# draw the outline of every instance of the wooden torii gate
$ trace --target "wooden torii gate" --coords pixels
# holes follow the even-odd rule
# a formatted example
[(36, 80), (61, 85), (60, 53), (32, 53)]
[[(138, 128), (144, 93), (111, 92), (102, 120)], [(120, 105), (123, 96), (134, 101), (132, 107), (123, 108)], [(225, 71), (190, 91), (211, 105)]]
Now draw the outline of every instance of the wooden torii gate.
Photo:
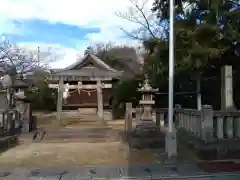
[(97, 112), (100, 119), (99, 123), (104, 123), (103, 104), (103, 100), (102, 89), (105, 88), (112, 88), (112, 84), (105, 84), (100, 82), (102, 81), (97, 81), (97, 84), (93, 85), (89, 85), (89, 84), (84, 85), (80, 82), (76, 85), (63, 84), (63, 79), (61, 78), (60, 77), (59, 84), (49, 84), (49, 88), (54, 88), (58, 89), (57, 108), (57, 119), (61, 125), (62, 108), (63, 94), (63, 92), (67, 92), (70, 89), (80, 89), (78, 90), (85, 89), (96, 89), (97, 91), (97, 92), (98, 112)]

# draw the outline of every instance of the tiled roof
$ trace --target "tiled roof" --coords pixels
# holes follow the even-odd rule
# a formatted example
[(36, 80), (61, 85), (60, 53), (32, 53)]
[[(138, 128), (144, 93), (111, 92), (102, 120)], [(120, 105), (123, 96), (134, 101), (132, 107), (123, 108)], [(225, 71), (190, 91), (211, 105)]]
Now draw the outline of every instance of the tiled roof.
[[(121, 75), (123, 73), (112, 68), (97, 57), (94, 55), (90, 53), (87, 53), (83, 58), (77, 61), (73, 64), (65, 68), (61, 69), (53, 69), (51, 70), (53, 74), (58, 75), (64, 75), (69, 76), (73, 75), (80, 76), (103, 76), (120, 77)], [(87, 67), (81, 66), (88, 58), (90, 58), (94, 63), (95, 64), (99, 66), (101, 68), (93, 67)], [(81, 67), (77, 68), (79, 66)]]

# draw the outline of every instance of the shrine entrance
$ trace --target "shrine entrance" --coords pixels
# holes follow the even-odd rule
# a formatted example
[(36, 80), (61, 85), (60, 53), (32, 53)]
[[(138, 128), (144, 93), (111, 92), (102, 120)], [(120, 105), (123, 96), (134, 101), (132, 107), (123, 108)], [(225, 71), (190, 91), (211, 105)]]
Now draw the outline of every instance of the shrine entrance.
[(64, 98), (64, 102), (63, 106), (66, 108), (74, 109), (75, 108), (97, 108), (98, 105), (97, 100), (97, 89), (72, 89), (68, 91), (68, 96), (65, 100)]
[(52, 73), (48, 80), (49, 82), (49, 87), (58, 89), (57, 112), (57, 118), (61, 124), (62, 109), (68, 107), (76, 109), (89, 108), (96, 108), (100, 121), (104, 120), (104, 106), (107, 106), (110, 101), (109, 100), (111, 96), (113, 83), (121, 77), (122, 72), (116, 70), (112, 68), (106, 64), (97, 57), (90, 53), (91, 52), (86, 52), (84, 57), (75, 63), (64, 69), (52, 70)]
[(81, 96), (80, 101), (80, 103), (84, 105), (86, 107), (93, 107), (97, 106), (97, 89), (88, 89), (90, 90), (85, 89), (81, 89), (79, 95)]

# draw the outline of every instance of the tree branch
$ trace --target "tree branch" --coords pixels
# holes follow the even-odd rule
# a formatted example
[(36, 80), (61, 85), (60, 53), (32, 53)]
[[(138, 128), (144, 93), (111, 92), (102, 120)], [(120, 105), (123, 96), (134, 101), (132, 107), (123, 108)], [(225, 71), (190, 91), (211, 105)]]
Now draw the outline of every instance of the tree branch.
[[(47, 62), (51, 61), (48, 59), (52, 54), (48, 51), (44, 51), (39, 54), (36, 54), (40, 52), (36, 52), (32, 50), (21, 48), (15, 45), (16, 46), (11, 45), (8, 41), (3, 41), (5, 42), (0, 43), (0, 66), (2, 73), (10, 73), (10, 71), (15, 70), (17, 74), (23, 75), (32, 71), (36, 70), (36, 68), (40, 70), (40, 69), (44, 70), (47, 66)], [(40, 61), (40, 66), (39, 63), (38, 58), (36, 57), (43, 55), (43, 57)]]
[[(130, 8), (129, 12), (118, 12), (120, 11), (115, 12), (115, 15), (121, 18), (137, 24), (141, 26), (141, 27), (137, 29), (138, 33), (136, 36), (136, 31), (134, 32), (130, 32), (127, 30), (121, 27), (120, 29), (128, 36), (134, 39), (141, 40), (139, 41), (147, 40), (143, 37), (141, 37), (141, 32), (147, 31), (152, 38), (156, 38), (156, 32), (160, 32), (160, 29), (162, 29), (165, 27), (160, 24), (157, 24), (155, 21), (155, 25), (153, 25), (150, 23), (149, 16), (148, 18), (144, 11), (145, 6), (148, 1), (149, 0), (145, 0), (140, 6), (135, 0), (129, 0), (131, 4), (136, 11), (137, 13), (133, 13), (131, 7)], [(139, 14), (140, 16), (141, 17), (137, 17), (136, 14)], [(139, 20), (142, 19), (143, 19), (143, 21)]]

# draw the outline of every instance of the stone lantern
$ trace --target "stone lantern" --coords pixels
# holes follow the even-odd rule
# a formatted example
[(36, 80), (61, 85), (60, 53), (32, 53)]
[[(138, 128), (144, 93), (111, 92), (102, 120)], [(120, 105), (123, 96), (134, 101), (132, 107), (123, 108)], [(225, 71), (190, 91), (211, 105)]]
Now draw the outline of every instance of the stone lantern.
[(153, 99), (154, 94), (159, 90), (155, 89), (150, 86), (148, 82), (148, 78), (146, 76), (144, 82), (140, 87), (138, 90), (141, 94), (142, 95), (142, 99), (138, 102), (141, 107), (140, 118), (140, 122), (136, 126), (128, 138), (129, 143), (131, 147), (136, 148), (141, 148), (141, 149), (145, 148), (149, 149), (150, 148), (161, 148), (165, 147), (165, 137), (164, 133), (160, 131), (160, 129), (153, 120), (152, 106), (156, 103)]
[(141, 88), (138, 89), (138, 91), (142, 94), (142, 98), (139, 102), (139, 105), (143, 107), (142, 108), (143, 112), (142, 111), (141, 117), (140, 119), (142, 123), (147, 122), (153, 122), (152, 111), (152, 107), (155, 103), (154, 99), (153, 101), (153, 96), (158, 90), (159, 89), (154, 89), (149, 85), (147, 77), (144, 81), (144, 83)]

